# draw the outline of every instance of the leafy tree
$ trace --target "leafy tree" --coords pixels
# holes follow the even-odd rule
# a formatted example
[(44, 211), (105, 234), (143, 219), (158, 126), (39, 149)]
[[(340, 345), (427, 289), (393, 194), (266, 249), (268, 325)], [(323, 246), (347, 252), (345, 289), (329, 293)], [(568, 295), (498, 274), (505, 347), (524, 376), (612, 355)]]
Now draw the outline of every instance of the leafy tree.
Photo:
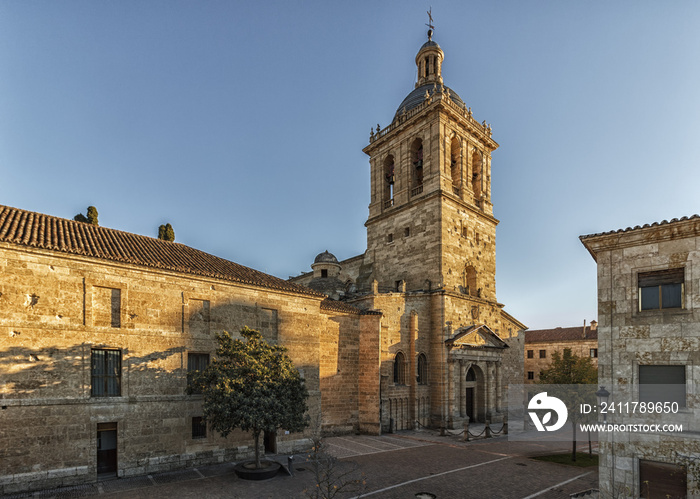
[(74, 216), (74, 220), (85, 223), (89, 223), (93, 225), (99, 226), (98, 219), (98, 213), (97, 209), (93, 206), (89, 206), (87, 209), (87, 217), (81, 213)]
[[(598, 379), (597, 370), (589, 357), (580, 357), (572, 353), (571, 348), (564, 348), (563, 353), (554, 352), (552, 356), (553, 360), (549, 368), (540, 371), (540, 384), (557, 385), (555, 396), (561, 399), (567, 407), (568, 416), (573, 426), (573, 436), (572, 461), (576, 461), (576, 429), (583, 416), (578, 412), (581, 403), (595, 403), (594, 389)], [(590, 385), (594, 387), (592, 391)]]
[(255, 466), (260, 469), (260, 458), (259, 439), (261, 431), (275, 432), (281, 428), (294, 432), (302, 431), (308, 424), (306, 400), (309, 392), (283, 347), (268, 344), (258, 331), (243, 327), (240, 332), (244, 339), (233, 339), (228, 332), (217, 334), (218, 345), (215, 358), (205, 370), (197, 374), (188, 388), (188, 394), (199, 390), (203, 395), (203, 417), (212, 428), (225, 437), (234, 430), (252, 431), (255, 442)]
[(163, 224), (159, 226), (158, 235), (158, 239), (169, 241), (174, 241), (175, 239), (174, 229), (172, 227), (170, 223), (166, 223), (168, 224)]

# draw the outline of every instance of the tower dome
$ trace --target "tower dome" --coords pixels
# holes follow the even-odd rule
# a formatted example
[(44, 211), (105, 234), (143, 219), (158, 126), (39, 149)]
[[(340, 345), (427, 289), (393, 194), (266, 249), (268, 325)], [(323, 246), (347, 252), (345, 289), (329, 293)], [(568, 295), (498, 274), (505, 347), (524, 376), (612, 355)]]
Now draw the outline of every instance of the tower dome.
[(314, 263), (333, 263), (338, 264), (338, 261), (336, 257), (331, 253), (326, 250), (326, 251), (317, 255), (314, 260)]
[(429, 32), (429, 40), (421, 46), (416, 56), (415, 60), (417, 67), (417, 79), (414, 90), (409, 93), (399, 106), (395, 114), (395, 118), (402, 113), (407, 112), (416, 107), (425, 100), (427, 94), (432, 97), (436, 93), (448, 93), (451, 100), (461, 107), (465, 107), (464, 103), (457, 93), (443, 84), (443, 80), (441, 72), (441, 68), (444, 57), (444, 53), (437, 42), (431, 40), (432, 32)]

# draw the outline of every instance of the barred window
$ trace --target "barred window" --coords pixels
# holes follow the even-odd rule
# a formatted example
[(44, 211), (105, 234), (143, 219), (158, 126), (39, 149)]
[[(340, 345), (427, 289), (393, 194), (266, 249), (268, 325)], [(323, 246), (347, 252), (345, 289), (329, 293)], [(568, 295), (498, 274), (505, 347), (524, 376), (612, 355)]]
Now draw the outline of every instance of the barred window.
[[(205, 370), (209, 363), (209, 353), (188, 353), (188, 363), (187, 374), (188, 386), (190, 386), (192, 382), (193, 377), (196, 372), (200, 372)], [(193, 390), (193, 394), (201, 393), (201, 391), (197, 390)]]
[(394, 383), (403, 385), (405, 382), (405, 358), (403, 352), (398, 352), (395, 357), (394, 362)]
[(192, 417), (192, 439), (197, 439), (206, 438), (207, 429), (206, 424), (201, 416), (199, 417)]
[(428, 381), (427, 376), (427, 360), (426, 355), (422, 353), (418, 355), (417, 362), (417, 383), (421, 385), (425, 385)]
[(113, 397), (121, 395), (121, 350), (93, 349), (91, 353), (91, 397)]

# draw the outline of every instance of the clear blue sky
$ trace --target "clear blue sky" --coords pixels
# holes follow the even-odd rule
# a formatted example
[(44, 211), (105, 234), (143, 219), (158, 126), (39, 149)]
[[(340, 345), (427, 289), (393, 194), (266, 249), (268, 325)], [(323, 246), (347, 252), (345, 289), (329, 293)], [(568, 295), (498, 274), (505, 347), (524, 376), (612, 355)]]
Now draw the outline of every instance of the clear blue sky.
[(445, 51), (444, 82), (459, 93), (479, 121), (489, 122), (501, 147), (493, 154), (492, 195), (497, 219), (497, 293), (506, 310), (532, 328), (579, 325), (596, 317), (596, 267), (577, 236), (699, 213), (700, 152), (700, 1), (479, 1), (383, 2), (85, 1), (3, 0), (0, 4), (0, 204), (69, 218), (95, 204), (103, 226), (154, 236), (160, 223), (171, 222), (180, 242), (284, 278), (307, 270), (315, 255), (327, 249), (342, 259), (364, 252), (370, 168), (363, 152), (372, 126), (386, 126), (415, 81), (415, 54), (425, 40), (426, 9), (432, 4), (436, 40)]

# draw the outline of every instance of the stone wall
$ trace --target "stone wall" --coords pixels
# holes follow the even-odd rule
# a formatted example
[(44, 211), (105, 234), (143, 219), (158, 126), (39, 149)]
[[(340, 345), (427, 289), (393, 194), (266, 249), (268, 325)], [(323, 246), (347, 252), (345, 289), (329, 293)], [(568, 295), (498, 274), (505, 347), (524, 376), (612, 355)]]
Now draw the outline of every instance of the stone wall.
[[(4, 243), (0, 245), (0, 369), (0, 463), (0, 494), (96, 480), (96, 431), (99, 423), (117, 423), (119, 477), (247, 457), (253, 452), (251, 435), (236, 432), (225, 439), (208, 430), (205, 438), (192, 438), (192, 417), (201, 415), (201, 395), (186, 396), (188, 353), (215, 354), (215, 333), (226, 330), (235, 334), (244, 325), (259, 329), (268, 341), (284, 345), (305, 380), (310, 393), (308, 403), (311, 420), (320, 418), (321, 404), (319, 369), (321, 362), (321, 338), (331, 320), (319, 310), (321, 298), (88, 258), (25, 248)], [(91, 349), (115, 349), (121, 352), (120, 396), (91, 397)], [(308, 445), (312, 428), (302, 433), (277, 436), (277, 450), (285, 453)], [(356, 332), (357, 324), (345, 325)]]

